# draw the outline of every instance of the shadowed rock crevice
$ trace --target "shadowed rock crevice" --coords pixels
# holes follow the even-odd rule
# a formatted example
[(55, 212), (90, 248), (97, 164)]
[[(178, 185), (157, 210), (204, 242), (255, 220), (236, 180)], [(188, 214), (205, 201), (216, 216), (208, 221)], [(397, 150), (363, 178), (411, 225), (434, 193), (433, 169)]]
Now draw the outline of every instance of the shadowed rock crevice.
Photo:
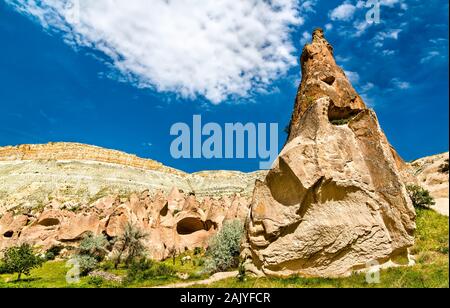
[(330, 122), (334, 125), (345, 125), (347, 124), (355, 118), (362, 110), (357, 109), (353, 109), (349, 107), (340, 107), (336, 106), (331, 102), (329, 107), (328, 110), (328, 118)]
[(60, 223), (59, 219), (55, 218), (46, 218), (42, 220), (37, 224), (47, 227), (56, 226), (60, 224)]
[[(202, 230), (209, 231), (208, 226), (208, 224), (203, 222), (201, 219), (192, 217), (187, 217), (189, 218), (185, 218), (178, 222), (177, 227), (176, 229), (178, 234), (182, 235), (186, 235), (194, 233)], [(212, 227), (211, 222), (210, 222), (209, 226)]]
[(4, 238), (12, 238), (14, 234), (14, 231), (10, 230), (8, 231), (6, 231), (3, 235)]

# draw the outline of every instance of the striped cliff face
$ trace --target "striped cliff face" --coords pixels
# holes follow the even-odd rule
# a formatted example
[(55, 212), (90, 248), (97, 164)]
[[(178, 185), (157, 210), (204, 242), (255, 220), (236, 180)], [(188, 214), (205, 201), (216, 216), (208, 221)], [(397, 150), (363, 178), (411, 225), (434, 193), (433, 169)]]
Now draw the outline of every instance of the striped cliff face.
[(74, 247), (87, 233), (104, 234), (112, 238), (119, 236), (129, 221), (151, 235), (145, 244), (153, 259), (165, 259), (174, 248), (178, 252), (197, 247), (206, 247), (210, 237), (220, 229), (225, 220), (246, 219), (255, 181), (264, 177), (265, 172), (246, 173), (231, 171), (206, 171), (190, 174), (165, 166), (160, 163), (120, 152), (87, 145), (70, 143), (53, 143), (45, 145), (26, 145), (0, 148), (0, 249), (25, 241), (44, 251), (52, 246)]

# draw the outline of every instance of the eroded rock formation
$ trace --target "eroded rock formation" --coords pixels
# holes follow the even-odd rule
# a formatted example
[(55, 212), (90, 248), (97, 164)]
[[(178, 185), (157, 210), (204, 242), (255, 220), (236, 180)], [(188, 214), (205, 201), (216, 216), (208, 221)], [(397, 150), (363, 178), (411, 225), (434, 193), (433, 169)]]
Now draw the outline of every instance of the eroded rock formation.
[(431, 208), (444, 215), (449, 216), (449, 168), (448, 170), (449, 162), (449, 152), (426, 157), (414, 161), (410, 163), (410, 173), (414, 175), (417, 179), (416, 184), (421, 186), (430, 191), (431, 196), (435, 199), (436, 204)]
[(169, 195), (159, 190), (153, 197), (148, 190), (138, 194), (133, 194), (129, 197), (111, 196), (104, 197), (81, 209), (75, 210), (62, 209), (60, 204), (54, 203), (48, 205), (40, 212), (15, 213), (11, 211), (4, 213), (0, 220), (0, 251), (5, 248), (22, 242), (26, 242), (38, 248), (43, 252), (54, 246), (64, 247), (68, 249), (75, 248), (88, 233), (96, 235), (103, 234), (112, 239), (122, 235), (127, 223), (131, 223), (149, 236), (144, 240), (148, 255), (154, 259), (159, 260), (166, 259), (174, 250), (178, 253), (198, 247), (206, 248), (209, 240), (222, 226), (224, 221), (237, 219), (244, 221), (248, 213), (250, 198), (237, 195), (217, 199), (205, 198), (198, 200), (195, 196), (182, 193), (177, 188), (173, 188)]
[(364, 267), (368, 262), (377, 261), (381, 263), (402, 260), (408, 255), (407, 249), (414, 243), (415, 212), (409, 199), (398, 166), (404, 164), (389, 144), (379, 125), (374, 111), (367, 108), (348, 80), (343, 70), (335, 64), (333, 49), (323, 36), (323, 31), (319, 29), (314, 32), (312, 43), (305, 46), (301, 57), (302, 71), (302, 81), (296, 101), (291, 123), (288, 141), (263, 183), (257, 180), (252, 202), (250, 217), (247, 223), (247, 237), (241, 254), (246, 260), (246, 269), (257, 275), (284, 276), (295, 274), (310, 276), (342, 276)]
[(149, 255), (156, 259), (164, 259), (174, 249), (178, 252), (197, 247), (206, 247), (210, 237), (219, 230), (225, 220), (239, 219), (244, 220), (248, 213), (251, 196), (256, 178), (263, 178), (265, 172), (246, 173), (230, 171), (207, 171), (191, 174), (167, 167), (157, 162), (121, 152), (87, 145), (72, 143), (51, 143), (43, 145), (26, 145), (0, 148), (0, 249), (23, 242), (28, 242), (43, 251), (53, 246), (76, 247), (85, 234), (104, 234), (109, 238), (120, 236), (126, 224), (131, 222), (147, 234), (146, 245)]

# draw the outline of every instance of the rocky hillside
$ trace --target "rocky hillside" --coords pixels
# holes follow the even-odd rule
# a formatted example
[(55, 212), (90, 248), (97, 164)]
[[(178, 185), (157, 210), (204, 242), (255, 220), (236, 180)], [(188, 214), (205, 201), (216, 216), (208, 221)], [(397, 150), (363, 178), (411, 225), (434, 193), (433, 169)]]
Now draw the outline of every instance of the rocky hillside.
[(436, 202), (436, 204), (433, 208), (437, 211), (447, 216), (449, 215), (449, 171), (448, 167), (449, 161), (449, 153), (447, 152), (442, 154), (422, 158), (412, 162), (409, 164), (412, 170), (412, 174), (416, 177), (419, 185), (429, 190)]
[(40, 210), (50, 203), (60, 204), (62, 208), (72, 209), (91, 204), (98, 199), (110, 195), (127, 196), (147, 190), (153, 197), (159, 189), (167, 194), (175, 186), (186, 194), (193, 194), (200, 198), (210, 196), (216, 199), (237, 194), (244, 197), (249, 197), (253, 190), (255, 179), (264, 177), (265, 172), (246, 173), (231, 171), (208, 171), (190, 174), (163, 165), (157, 162), (121, 152), (87, 145), (72, 143), (51, 143), (43, 145), (23, 145), (15, 147), (6, 147), (0, 148), (0, 213), (11, 210), (18, 212)]
[[(147, 248), (154, 259), (164, 259), (175, 249), (179, 251), (207, 246), (208, 239), (219, 230), (225, 220), (246, 218), (256, 180), (261, 180), (267, 175), (265, 171), (246, 173), (231, 171), (207, 171), (191, 174), (167, 167), (155, 161), (143, 159), (125, 153), (82, 144), (66, 143), (53, 143), (44, 145), (26, 145), (0, 148), (0, 250), (21, 241), (27, 241), (45, 250), (53, 246), (64, 246), (67, 254), (87, 232), (105, 234), (109, 239), (118, 236), (127, 222), (132, 222), (148, 232), (150, 236), (146, 241)], [(447, 157), (447, 153), (438, 156), (425, 158), (412, 163), (412, 170), (417, 174), (420, 181), (440, 200), (448, 195), (448, 180), (439, 170)], [(448, 198), (446, 205), (448, 214)]]
[(64, 246), (69, 250), (88, 233), (105, 234), (109, 239), (120, 235), (125, 225), (130, 222), (149, 234), (145, 244), (151, 256), (156, 259), (166, 258), (173, 250), (180, 251), (206, 246), (209, 238), (220, 228), (225, 220), (239, 219), (245, 220), (250, 202), (250, 198), (256, 179), (264, 176), (264, 172), (245, 173), (229, 171), (208, 171), (190, 174), (168, 167), (156, 162), (117, 151), (75, 143), (51, 143), (44, 145), (27, 145), (0, 148), (0, 249), (21, 241), (26, 241), (39, 247), (44, 251), (54, 246)]

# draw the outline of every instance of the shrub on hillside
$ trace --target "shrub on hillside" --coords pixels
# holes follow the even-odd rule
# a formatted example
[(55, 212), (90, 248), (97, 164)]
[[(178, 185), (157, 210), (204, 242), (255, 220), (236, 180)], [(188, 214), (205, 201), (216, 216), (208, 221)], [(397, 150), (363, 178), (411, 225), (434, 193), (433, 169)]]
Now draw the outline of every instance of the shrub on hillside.
[(60, 246), (56, 245), (58, 246), (53, 246), (46, 251), (45, 255), (45, 259), (48, 261), (54, 260), (60, 253), (63, 248), (64, 247)]
[(116, 249), (115, 253), (113, 257), (114, 263), (116, 270), (118, 266), (123, 260), (127, 268), (136, 260), (144, 257), (145, 253), (145, 247), (143, 241), (148, 235), (132, 224), (128, 223), (125, 228), (124, 232), (117, 240), (116, 245)]
[(74, 258), (79, 267), (80, 273), (83, 277), (87, 275), (91, 272), (96, 269), (98, 265), (98, 261), (94, 257), (87, 255), (78, 255)]
[(214, 272), (225, 271), (238, 266), (239, 262), (240, 246), (244, 231), (244, 226), (242, 222), (238, 220), (227, 222), (223, 225), (222, 230), (215, 235), (210, 241), (208, 250), (207, 251), (207, 258), (205, 262), (205, 271), (210, 272)]
[(88, 275), (89, 273), (97, 268), (99, 262), (101, 262), (105, 257), (107, 253), (107, 247), (109, 243), (104, 235), (99, 235), (97, 236), (90, 234), (83, 239), (80, 244), (78, 248), (78, 253), (74, 258), (78, 265), (80, 270), (80, 274), (84, 276)]
[(429, 191), (420, 186), (416, 185), (408, 185), (407, 188), (408, 193), (415, 208), (423, 208), (427, 209), (436, 204), (435, 203), (435, 202)]
[(126, 281), (130, 283), (136, 281), (143, 281), (152, 279), (157, 278), (167, 278), (175, 274), (174, 268), (170, 266), (163, 263), (156, 263), (150, 260), (146, 259), (136, 260), (131, 263), (128, 270), (127, 275)]
[(96, 259), (98, 261), (102, 261), (105, 257), (108, 252), (107, 248), (109, 244), (108, 240), (106, 238), (103, 234), (97, 236), (90, 234), (84, 238), (80, 244), (78, 249), (79, 251), (78, 255), (86, 255)]

